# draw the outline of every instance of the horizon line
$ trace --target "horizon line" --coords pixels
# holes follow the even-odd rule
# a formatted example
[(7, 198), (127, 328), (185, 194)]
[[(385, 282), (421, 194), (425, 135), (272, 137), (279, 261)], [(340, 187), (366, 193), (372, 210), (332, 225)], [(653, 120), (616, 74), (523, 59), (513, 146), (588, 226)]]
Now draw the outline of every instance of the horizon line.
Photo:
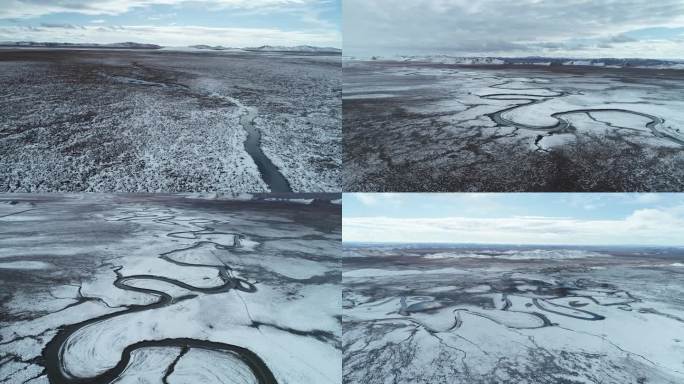
[(185, 45), (163, 45), (156, 43), (143, 43), (135, 41), (122, 41), (111, 43), (85, 42), (59, 41), (51, 41), (43, 40), (45, 41), (31, 40), (0, 40), (0, 45), (7, 44), (29, 43), (44, 44), (63, 44), (86, 45), (106, 45), (127, 44), (150, 45), (155, 45), (161, 47), (184, 47), (203, 46), (229, 48), (249, 48), (272, 47), (285, 47), (289, 48), (300, 47), (329, 48), (339, 50), (343, 49), (330, 45), (298, 44), (294, 43), (286, 45), (258, 44), (251, 46), (230, 46), (206, 44), (204, 43)]
[(497, 245), (520, 246), (562, 246), (585, 247), (655, 247), (678, 248), (684, 248), (684, 244), (678, 245), (673, 245), (635, 244), (577, 244), (555, 243), (506, 243), (504, 242), (500, 243), (492, 242), (488, 243), (474, 242), (439, 242), (417, 241), (413, 242), (391, 241), (370, 241), (348, 240), (342, 240), (342, 243), (384, 244), (433, 244), (456, 245)]
[(680, 61), (684, 62), (684, 57), (675, 59), (650, 57), (649, 58), (637, 57), (602, 56), (581, 57), (575, 56), (558, 56), (530, 55), (526, 56), (506, 55), (476, 55), (466, 54), (462, 55), (454, 54), (436, 53), (414, 54), (404, 54), (396, 53), (394, 54), (379, 54), (347, 55), (347, 57), (367, 57), (365, 56), (371, 57), (376, 56), (380, 58), (387, 57), (415, 57), (442, 56), (458, 58), (484, 58), (507, 59), (532, 59), (536, 58), (543, 59), (562, 59), (585, 60), (610, 59), (633, 60), (648, 60), (671, 61)]

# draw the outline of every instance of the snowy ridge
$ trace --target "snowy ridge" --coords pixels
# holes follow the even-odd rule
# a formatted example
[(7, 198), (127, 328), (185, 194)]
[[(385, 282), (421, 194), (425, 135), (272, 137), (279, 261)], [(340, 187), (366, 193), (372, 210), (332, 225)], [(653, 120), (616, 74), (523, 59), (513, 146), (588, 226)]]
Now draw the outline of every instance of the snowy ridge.
[(628, 68), (677, 69), (684, 69), (684, 60), (633, 59), (627, 58), (588, 58), (580, 59), (576, 58), (550, 57), (476, 57), (441, 55), (400, 55), (396, 56), (373, 56), (365, 58), (345, 57), (346, 60), (394, 61), (407, 62), (423, 62), (439, 64), (464, 65), (529, 65), (552, 66), (585, 66), (615, 68)]
[(496, 65), (505, 64), (504, 60), (498, 58), (488, 57), (456, 57), (445, 55), (438, 55), (436, 56), (401, 56), (401, 61), (411, 62), (414, 61), (426, 62), (444, 64), (467, 65)]
[(591, 251), (572, 249), (534, 249), (532, 250), (510, 250), (506, 251), (494, 250), (484, 250), (477, 252), (439, 252), (426, 255), (424, 258), (429, 259), (463, 258), (494, 259), (519, 260), (552, 260), (575, 259), (579, 259), (597, 257), (605, 257), (609, 255)]

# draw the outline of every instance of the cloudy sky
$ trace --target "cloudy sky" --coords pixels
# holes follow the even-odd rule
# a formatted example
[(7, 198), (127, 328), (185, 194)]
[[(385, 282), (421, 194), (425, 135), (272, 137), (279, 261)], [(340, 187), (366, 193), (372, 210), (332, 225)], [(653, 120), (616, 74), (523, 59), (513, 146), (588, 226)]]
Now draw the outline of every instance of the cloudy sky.
[(348, 242), (429, 242), (587, 245), (684, 245), (684, 194), (601, 194), (578, 193), (474, 194), (380, 194), (348, 193), (343, 196), (343, 241)]
[(409, 54), (448, 54), (468, 56), (545, 56), (582, 57), (628, 57), (684, 59), (684, 1), (680, 0), (418, 0), (405, 1), (384, 0), (343, 0), (343, 26), (345, 55), (357, 56)]
[(0, 0), (0, 41), (40, 41), (106, 43), (129, 41), (174, 46), (205, 44), (241, 47), (263, 45), (298, 45), (302, 44), (341, 47), (341, 0)]

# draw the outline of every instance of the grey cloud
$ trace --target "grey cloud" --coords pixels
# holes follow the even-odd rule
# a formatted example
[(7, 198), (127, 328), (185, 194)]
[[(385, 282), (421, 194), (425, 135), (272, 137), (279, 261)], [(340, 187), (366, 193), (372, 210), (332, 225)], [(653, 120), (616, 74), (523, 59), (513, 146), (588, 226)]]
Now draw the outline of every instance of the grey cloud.
[[(343, 21), (344, 47), (351, 55), (357, 51), (399, 54), (402, 50), (449, 51), (466, 54), (489, 52), (493, 54), (510, 52), (519, 53), (534, 50), (580, 50), (612, 43), (617, 44), (635, 41), (622, 33), (626, 31), (655, 26), (670, 25), (684, 21), (684, 3), (680, 0), (663, 0), (656, 2), (649, 0), (596, 0), (592, 1), (578, 0), (414, 0), (401, 2), (390, 0), (343, 0)], [(573, 44), (572, 40), (586, 40), (592, 43)]]
[(617, 43), (635, 42), (637, 39), (621, 34), (619, 35), (613, 36), (610, 38), (610, 42)]
[(566, 51), (579, 51), (587, 49), (593, 45), (586, 43), (580, 43), (571, 41), (569, 42), (554, 42), (532, 43), (526, 47), (528, 50), (537, 51), (537, 52), (546, 50), (553, 51), (557, 51), (561, 50)]
[(56, 28), (73, 29), (77, 29), (81, 28), (82, 30), (82, 27), (71, 24), (57, 23), (40, 23), (41, 27), (48, 28)]
[(543, 43), (539, 43), (535, 45), (536, 47), (548, 49), (563, 49), (567, 48), (567, 45), (565, 44), (560, 43), (556, 42), (545, 42)]

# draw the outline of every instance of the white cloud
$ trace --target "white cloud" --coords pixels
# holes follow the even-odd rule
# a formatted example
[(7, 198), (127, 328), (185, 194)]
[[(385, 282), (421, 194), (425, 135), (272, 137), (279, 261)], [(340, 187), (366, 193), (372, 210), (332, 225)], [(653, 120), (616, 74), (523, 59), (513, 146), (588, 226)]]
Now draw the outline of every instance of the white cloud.
[(405, 218), (371, 217), (367, 218), (353, 217), (343, 217), (343, 241), (418, 242), (458, 242), (532, 244), (617, 244), (684, 245), (684, 215), (658, 209), (641, 209), (622, 219), (607, 219), (599, 220), (533, 216), (502, 218), (475, 218), (461, 217), (409, 219)]
[(230, 8), (251, 10), (265, 8), (280, 8), (304, 5), (314, 3), (316, 0), (72, 0), (54, 1), (32, 0), (0, 0), (0, 18), (27, 18), (62, 12), (72, 12), (91, 15), (118, 15), (129, 11), (135, 8), (156, 5), (174, 5), (195, 4), (215, 8)]
[(401, 193), (384, 193), (380, 194), (376, 193), (355, 193), (351, 195), (364, 205), (369, 206), (373, 206), (377, 204), (388, 205), (397, 205), (401, 204), (403, 199)]
[(128, 41), (157, 44), (168, 46), (181, 46), (199, 44), (221, 45), (239, 47), (258, 45), (298, 45), (305, 44), (323, 46), (339, 46), (341, 39), (337, 31), (285, 31), (273, 28), (225, 28), (194, 26), (91, 26), (51, 25), (38, 27), (26, 27), (20, 26), (0, 27), (0, 41), (40, 41), (86, 43), (112, 43)]
[[(353, 195), (358, 201), (364, 205), (369, 206), (375, 205), (378, 201), (378, 200), (375, 194), (371, 193), (357, 193)], [(380, 196), (382, 195), (377, 195)]]
[[(564, 203), (576, 208), (581, 208), (587, 211), (593, 211), (605, 207), (606, 203), (606, 196), (591, 194), (578, 194), (572, 193), (570, 194), (564, 194), (563, 197)], [(607, 199), (614, 199), (614, 197), (610, 197), (612, 198)]]
[(638, 193), (640, 194), (636, 194), (636, 200), (638, 203), (649, 204), (655, 203), (661, 201), (661, 197), (659, 194), (653, 193)]

